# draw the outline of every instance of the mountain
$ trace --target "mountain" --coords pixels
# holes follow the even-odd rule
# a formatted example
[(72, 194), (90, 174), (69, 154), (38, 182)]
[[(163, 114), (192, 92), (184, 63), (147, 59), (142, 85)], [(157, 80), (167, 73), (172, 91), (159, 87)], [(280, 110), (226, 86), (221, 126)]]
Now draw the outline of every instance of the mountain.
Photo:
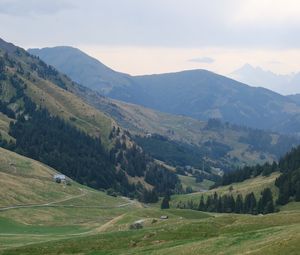
[(29, 49), (28, 51), (30, 54), (39, 56), (42, 60), (60, 70), (67, 75), (72, 78), (72, 80), (80, 84), (84, 84), (89, 88), (98, 90), (105, 94), (109, 93), (114, 87), (125, 86), (130, 84), (130, 76), (113, 70), (103, 64), (99, 61), (89, 56), (83, 52), (75, 48), (71, 47), (63, 46), (58, 47), (38, 49)]
[[(126, 76), (126, 79), (119, 83), (114, 84), (113, 78), (106, 76), (105, 82), (91, 85), (92, 79), (87, 78), (82, 84), (103, 94), (112, 98), (131, 103), (137, 104), (163, 112), (179, 115), (184, 115), (201, 120), (207, 120), (211, 118), (217, 118), (223, 121), (245, 126), (262, 129), (267, 129), (284, 133), (295, 133), (300, 132), (300, 106), (290, 99), (281, 95), (266, 89), (252, 87), (220, 75), (204, 70), (193, 70), (173, 73), (139, 76)], [(37, 49), (28, 51), (44, 60), (51, 59), (52, 63), (48, 62), (60, 71), (69, 74), (72, 79), (76, 79), (77, 75), (72, 75), (68, 66), (71, 65), (75, 69), (72, 63), (66, 59), (51, 57), (57, 55), (57, 48), (50, 49)], [(87, 56), (86, 54), (80, 65), (76, 67), (76, 70), (96, 69), (84, 64)], [(90, 57), (96, 65), (103, 70), (103, 64)], [(67, 52), (72, 51), (75, 56), (79, 51), (69, 47)], [(106, 84), (110, 84), (109, 90), (105, 90)], [(120, 73), (116, 73), (116, 79), (120, 78)]]
[(300, 105), (300, 94), (291, 94), (293, 95), (288, 95), (287, 97), (297, 104)]
[[(224, 170), (235, 165), (250, 165), (278, 159), (292, 147), (298, 145), (300, 142), (298, 138), (293, 136), (283, 135), (277, 133), (248, 128), (227, 123), (223, 123), (217, 120), (201, 121), (188, 117), (159, 112), (145, 107), (107, 98), (98, 93), (88, 89), (74, 92), (81, 98), (91, 105), (100, 110), (113, 117), (116, 122), (136, 136), (140, 145), (156, 158), (167, 162), (172, 165), (188, 165), (197, 166), (202, 165), (202, 160), (207, 157), (211, 164)], [(148, 149), (151, 143), (151, 150)]]
[[(161, 194), (174, 188), (175, 184), (180, 184), (177, 176), (160, 165), (156, 164), (151, 157), (147, 157), (141, 148), (132, 140), (128, 131), (124, 130), (110, 117), (86, 103), (73, 92), (84, 88), (42, 61), (22, 49), (0, 39), (0, 131), (0, 145), (32, 159), (38, 160), (52, 167), (80, 183), (98, 189), (112, 189), (121, 194), (134, 197), (150, 202), (157, 198), (157, 194)], [(158, 175), (165, 177), (158, 179)], [(170, 189), (169, 184), (174, 187)]]
[(293, 73), (285, 75), (279, 75), (274, 73), (270, 71), (266, 71), (259, 67), (254, 67), (249, 64), (245, 64), (244, 66), (238, 69), (229, 75), (232, 78), (244, 83), (259, 87), (264, 86), (268, 86), (272, 90), (283, 95), (286, 95), (300, 92), (300, 73)]

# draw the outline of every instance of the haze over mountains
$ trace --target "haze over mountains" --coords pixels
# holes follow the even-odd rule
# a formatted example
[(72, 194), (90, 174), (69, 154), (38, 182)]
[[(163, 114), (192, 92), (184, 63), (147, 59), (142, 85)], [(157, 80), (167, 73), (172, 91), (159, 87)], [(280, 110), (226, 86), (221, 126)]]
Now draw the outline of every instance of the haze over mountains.
[(137, 104), (160, 111), (169, 113), (189, 116), (201, 120), (207, 120), (211, 118), (215, 118), (237, 124), (262, 129), (266, 129), (284, 133), (295, 133), (300, 132), (300, 106), (291, 98), (283, 96), (267, 89), (251, 87), (247, 85), (217, 74), (204, 70), (197, 70), (163, 74), (138, 76), (132, 76), (113, 71), (97, 60), (78, 50), (70, 47), (54, 47), (56, 48), (34, 49), (29, 49), (30, 53), (38, 56), (43, 60), (69, 76), (74, 80), (109, 97), (131, 103)]
[(272, 90), (284, 95), (294, 94), (296, 91), (300, 92), (300, 73), (293, 73), (285, 75), (279, 75), (274, 73), (270, 71), (266, 71), (259, 67), (254, 67), (249, 64), (245, 64), (245, 65), (237, 70), (230, 74), (230, 77), (244, 83), (255, 86), (261, 87), (267, 84)]

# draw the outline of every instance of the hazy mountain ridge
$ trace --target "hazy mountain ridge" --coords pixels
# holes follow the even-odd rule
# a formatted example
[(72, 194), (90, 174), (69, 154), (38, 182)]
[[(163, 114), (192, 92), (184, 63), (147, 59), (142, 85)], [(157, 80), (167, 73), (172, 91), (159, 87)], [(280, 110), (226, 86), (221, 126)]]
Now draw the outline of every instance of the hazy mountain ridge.
[[(220, 75), (204, 70), (195, 70), (174, 73), (139, 76), (131, 76), (125, 75), (125, 79), (115, 84), (113, 79), (108, 76), (103, 76), (104, 83), (99, 80), (99, 84), (92, 84), (92, 80), (86, 75), (83, 85), (100, 92), (110, 97), (131, 103), (143, 105), (143, 106), (164, 112), (189, 116), (201, 120), (207, 120), (211, 118), (216, 118), (240, 125), (286, 133), (295, 133), (300, 132), (300, 106), (290, 99), (267, 89), (250, 87), (244, 84)], [(56, 54), (57, 48), (30, 51), (46, 61)], [(61, 58), (55, 59), (50, 63), (64, 73), (68, 72), (69, 68), (69, 61)], [(82, 60), (81, 65), (76, 67), (84, 73), (91, 68), (89, 65), (84, 65), (87, 55)], [(97, 61), (94, 64), (105, 73), (107, 68)], [(74, 55), (78, 56), (78, 50), (70, 48)], [(110, 84), (110, 89), (105, 91), (106, 84)], [(115, 73), (116, 77), (120, 77), (120, 73)]]
[(255, 86), (264, 86), (268, 85), (272, 90), (284, 95), (292, 94), (296, 92), (300, 92), (300, 73), (294, 73), (283, 75), (279, 75), (274, 73), (270, 71), (267, 71), (259, 67), (254, 67), (249, 64), (245, 64), (244, 66), (238, 69), (229, 75), (231, 77), (241, 82)]

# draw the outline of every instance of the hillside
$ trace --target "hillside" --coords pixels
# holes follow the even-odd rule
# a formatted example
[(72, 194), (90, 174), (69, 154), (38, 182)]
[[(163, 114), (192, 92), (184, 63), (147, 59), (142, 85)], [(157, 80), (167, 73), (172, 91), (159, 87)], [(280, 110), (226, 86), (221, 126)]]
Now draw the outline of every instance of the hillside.
[[(126, 81), (114, 84), (114, 78), (106, 76), (101, 77), (106, 81), (99, 81), (97, 86), (86, 75), (86, 79), (81, 81), (83, 85), (103, 93), (110, 97), (124, 101), (141, 105), (164, 112), (185, 115), (201, 120), (206, 120), (212, 118), (216, 118), (236, 124), (246, 126), (262, 129), (270, 129), (274, 131), (286, 133), (296, 133), (300, 131), (299, 127), (300, 117), (300, 107), (288, 98), (266, 89), (250, 87), (244, 84), (220, 75), (204, 70), (193, 70), (174, 73), (139, 76), (127, 76)], [(63, 49), (70, 54), (79, 57), (78, 50), (71, 48), (48, 48), (46, 49), (36, 49), (29, 52), (38, 56), (55, 67), (60, 71), (69, 74), (72, 79), (78, 80), (76, 75), (71, 75), (69, 65), (71, 65), (68, 59), (58, 58), (53, 58)], [(96, 68), (104, 69), (101, 63), (90, 57), (85, 55), (81, 58), (80, 65), (75, 68), (74, 63), (72, 63), (72, 68), (78, 70), (84, 66), (85, 73), (88, 69), (95, 70)], [(102, 89), (106, 83), (114, 85), (107, 92)], [(87, 59), (97, 64), (91, 67), (82, 63), (87, 63)], [(119, 72), (115, 77), (119, 81)]]
[[(147, 152), (161, 160), (167, 161), (171, 164), (186, 165), (202, 165), (202, 157), (209, 157), (213, 162), (218, 162), (219, 167), (226, 168), (234, 165), (255, 164), (275, 160), (290, 150), (291, 147), (299, 144), (299, 140), (297, 137), (282, 135), (272, 132), (268, 132), (219, 122), (215, 120), (205, 121), (201, 121), (185, 116), (174, 115), (160, 112), (145, 107), (107, 98), (94, 91), (87, 89), (74, 90), (74, 93), (91, 105), (110, 116), (112, 116), (119, 125), (128, 130), (133, 134), (138, 136), (136, 140)], [(180, 160), (172, 160), (178, 156), (176, 154), (180, 156)], [(195, 154), (196, 161), (191, 159)], [(169, 151), (169, 155), (163, 156)], [(156, 145), (154, 148), (151, 144)]]
[(216, 192), (220, 195), (232, 195), (236, 198), (240, 193), (244, 197), (249, 193), (253, 192), (258, 199), (261, 192), (266, 188), (270, 188), (274, 195), (276, 200), (278, 196), (278, 189), (275, 185), (275, 180), (281, 175), (277, 172), (269, 176), (258, 176), (238, 183), (234, 183), (216, 188), (203, 192), (197, 192), (189, 194), (180, 195), (176, 195), (172, 196), (171, 203), (174, 208), (180, 203), (186, 203), (192, 201), (198, 205), (200, 201), (202, 194), (206, 198), (207, 196), (212, 195)]
[[(0, 61), (1, 75), (0, 79), (1, 119), (2, 132), (1, 145), (28, 157), (38, 160), (62, 172), (77, 181), (97, 189), (113, 189), (118, 193), (133, 197), (137, 197), (141, 200), (146, 199), (157, 199), (157, 195), (170, 189), (174, 189), (174, 184), (180, 182), (176, 176), (154, 162), (152, 158), (146, 156), (142, 149), (135, 144), (129, 133), (118, 126), (116, 122), (105, 114), (86, 103), (72, 92), (83, 88), (40, 60), (30, 55), (24, 50), (4, 41), (0, 41)], [(146, 183), (144, 179), (150, 174), (159, 174), (170, 177), (165, 179), (148, 178), (151, 183)], [(12, 120), (13, 124), (9, 125)]]
[[(229, 254), (238, 254), (250, 251), (254, 254), (297, 254), (299, 247), (300, 229), (299, 205), (295, 203), (287, 204), (282, 212), (260, 216), (208, 213), (184, 209), (175, 209), (161, 210), (155, 207), (145, 207), (137, 202), (121, 198), (108, 196), (102, 192), (90, 189), (71, 181), (71, 186), (55, 183), (52, 179), (55, 170), (41, 163), (0, 148), (1, 201), (0, 232), (0, 254), (12, 255), (17, 254), (72, 254), (76, 253), (85, 254), (105, 254), (109, 253), (118, 254), (183, 254), (224, 254), (224, 246)], [(258, 177), (259, 183), (251, 181), (251, 185), (247, 187), (258, 191), (260, 185), (269, 185), (276, 175), (264, 178)], [(137, 221), (141, 221), (144, 228), (137, 230), (129, 230), (130, 225)], [(233, 192), (241, 191), (247, 185), (240, 184), (235, 186)], [(15, 208), (11, 206), (16, 204), (29, 206)], [(165, 220), (160, 219), (160, 215), (165, 215), (169, 218)]]
[(101, 192), (94, 191), (69, 179), (70, 185), (66, 185), (57, 183), (53, 180), (53, 176), (58, 173), (55, 169), (51, 168), (46, 165), (39, 162), (4, 149), (0, 148), (0, 199), (0, 210), (6, 207), (17, 206), (46, 204), (51, 205), (62, 203), (73, 199), (83, 197), (87, 198), (94, 192), (103, 203), (104, 201), (107, 205), (112, 204), (116, 204), (124, 202), (122, 199), (108, 196)]
[[(180, 254), (184, 253), (197, 254), (205, 248), (204, 254), (221, 254), (226, 246), (226, 250), (232, 254), (239, 254), (244, 251), (255, 250), (254, 254), (288, 254), (297, 254), (299, 246), (299, 211), (296, 204), (291, 204), (281, 212), (262, 216), (255, 216), (232, 214), (214, 214), (182, 209), (175, 209), (163, 210), (153, 207), (142, 208), (135, 200), (130, 203), (126, 200), (108, 196), (101, 192), (86, 188), (72, 181), (70, 186), (64, 186), (53, 182), (52, 176), (56, 171), (40, 163), (0, 148), (0, 163), (1, 186), (6, 192), (1, 197), (1, 207), (16, 204), (25, 205), (31, 203), (37, 204), (24, 208), (1, 210), (0, 225), (0, 254), (72, 254), (76, 253), (85, 254), (98, 254), (111, 252), (115, 254), (124, 254), (125, 249), (127, 254), (139, 254), (147, 252), (151, 254)], [(129, 225), (138, 220), (143, 220), (143, 229), (137, 230), (129, 230)], [(264, 179), (258, 178), (260, 184), (267, 185), (275, 176), (271, 176)], [(246, 187), (246, 183), (234, 187), (233, 193)], [(258, 191), (259, 185), (253, 181), (250, 187)], [(160, 215), (168, 215), (168, 220), (160, 220)]]
[(80, 84), (84, 84), (88, 87), (100, 91), (105, 94), (109, 93), (113, 88), (125, 86), (130, 84), (130, 77), (129, 75), (114, 71), (99, 61), (89, 56), (83, 52), (75, 48), (64, 46), (59, 47), (39, 49), (29, 49), (28, 51), (30, 54), (39, 56), (42, 60), (60, 70), (67, 75), (72, 78), (72, 80)]

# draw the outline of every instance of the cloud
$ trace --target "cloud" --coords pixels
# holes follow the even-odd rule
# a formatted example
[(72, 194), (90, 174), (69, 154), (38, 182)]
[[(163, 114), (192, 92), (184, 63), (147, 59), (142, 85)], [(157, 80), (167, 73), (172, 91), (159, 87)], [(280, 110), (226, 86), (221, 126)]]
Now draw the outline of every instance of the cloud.
[(215, 62), (215, 59), (208, 57), (200, 57), (198, 58), (194, 58), (187, 60), (190, 62), (203, 63), (210, 64)]
[(270, 60), (272, 61), (268, 61), (267, 64), (274, 65), (282, 65), (283, 63), (279, 61), (275, 60)]
[(213, 47), (235, 49), (300, 49), (300, 1), (296, 0), (228, 0), (224, 1), (218, 0), (142, 0), (50, 0), (0, 0), (0, 23), (6, 25), (1, 27), (1, 36), (27, 46), (37, 46), (67, 44), (75, 46), (80, 44), (91, 45), (138, 46), (148, 47), (199, 48)]
[(20, 16), (43, 15), (51, 15), (59, 12), (65, 10), (72, 9), (75, 7), (74, 6), (70, 1), (66, 0), (25, 0), (27, 1), (21, 0), (0, 0), (0, 14), (3, 14), (11, 16)]

